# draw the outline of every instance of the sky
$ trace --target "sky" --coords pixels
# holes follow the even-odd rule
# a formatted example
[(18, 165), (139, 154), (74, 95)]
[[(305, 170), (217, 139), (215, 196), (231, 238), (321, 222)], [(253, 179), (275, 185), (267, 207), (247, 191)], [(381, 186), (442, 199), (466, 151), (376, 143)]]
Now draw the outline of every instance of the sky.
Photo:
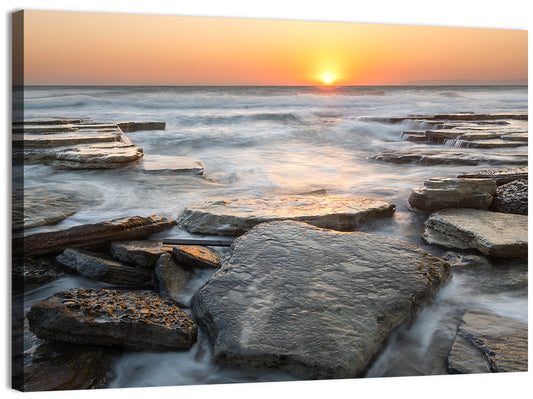
[(519, 30), (321, 22), (233, 18), (190, 17), (109, 13), (43, 11), (24, 11), (24, 84), (72, 84), (105, 85), (109, 84), (176, 85), (373, 85), (416, 83), (427, 81), (507, 81), (527, 78), (527, 30)]
[(39, 11), (24, 11), (24, 84), (107, 85), (394, 85), (429, 82), (483, 82), (504, 83), (517, 80), (527, 81), (528, 57), (527, 30), (469, 28), (320, 22), (232, 18), (190, 17), (110, 13)]

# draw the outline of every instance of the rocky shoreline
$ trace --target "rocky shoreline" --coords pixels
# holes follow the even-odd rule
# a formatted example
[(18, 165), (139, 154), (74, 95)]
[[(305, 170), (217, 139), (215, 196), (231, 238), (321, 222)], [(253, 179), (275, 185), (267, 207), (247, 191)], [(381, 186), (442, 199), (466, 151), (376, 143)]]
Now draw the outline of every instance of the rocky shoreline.
[[(356, 231), (359, 227), (378, 218), (385, 220), (394, 216), (396, 205), (378, 197), (340, 198), (319, 193), (263, 198), (228, 198), (222, 201), (191, 203), (176, 220), (155, 215), (147, 217), (135, 216), (29, 235), (18, 229), (13, 235), (13, 285), (15, 292), (66, 275), (80, 275), (112, 286), (104, 289), (77, 288), (60, 291), (33, 305), (26, 315), (29, 330), (42, 340), (41, 347), (31, 355), (17, 377), (24, 391), (100, 388), (107, 386), (110, 366), (122, 351), (188, 351), (198, 338), (198, 328), (206, 332), (213, 347), (213, 361), (220, 366), (283, 370), (301, 379), (363, 377), (395, 331), (412, 322), (450, 280), (456, 268), (491, 268), (492, 259), (527, 260), (527, 167), (513, 168), (473, 170), (453, 178), (435, 177), (414, 188), (408, 201), (412, 211), (426, 216), (426, 227), (419, 235), (428, 244), (455, 251), (439, 258), (409, 242)], [(464, 309), (443, 359), (449, 374), (527, 370), (527, 324), (476, 309)], [(119, 162), (95, 161), (94, 143), (74, 143), (71, 134), (83, 131), (83, 141), (97, 130), (93, 137), (116, 135), (123, 146), (125, 131), (165, 128), (161, 123), (95, 124), (88, 120), (42, 120), (14, 124), (17, 133), (50, 146), (45, 157), (34, 155), (32, 146), (20, 148), (19, 157), (59, 168), (117, 167)], [(528, 114), (520, 113), (494, 114), (452, 114), (412, 118), (430, 125), (433, 131), (445, 131), (461, 141), (475, 136), (475, 141), (494, 140), (493, 129), (507, 129), (497, 139), (522, 144)], [(154, 233), (168, 230), (177, 226), (191, 233), (237, 237), (229, 248), (205, 245), (168, 244), (151, 237)], [(56, 206), (36, 208), (29, 221), (13, 226), (17, 229), (56, 223), (81, 207), (65, 207), (64, 214), (49, 217), (65, 204), (59, 201)], [(213, 274), (201, 288), (186, 296), (183, 292), (195, 270), (211, 270)], [(192, 170), (176, 164), (175, 173), (205, 174), (201, 161), (191, 160)], [(415, 133), (404, 134), (405, 140), (422, 141), (422, 133)], [(148, 166), (147, 171), (168, 173), (169, 168)], [(84, 145), (83, 158), (67, 155)], [(106, 145), (97, 150), (115, 154), (115, 147)], [(128, 160), (135, 168), (143, 154), (137, 157)], [(387, 123), (400, 123), (406, 119), (388, 118)], [(74, 194), (64, 202), (77, 203)]]

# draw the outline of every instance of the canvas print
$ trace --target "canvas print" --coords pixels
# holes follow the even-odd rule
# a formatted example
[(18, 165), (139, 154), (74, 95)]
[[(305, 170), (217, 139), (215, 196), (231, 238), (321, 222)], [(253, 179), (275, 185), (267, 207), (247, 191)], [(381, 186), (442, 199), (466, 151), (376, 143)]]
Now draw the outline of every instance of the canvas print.
[(13, 13), (12, 224), (12, 387), (24, 391), (69, 390), (485, 373), (528, 371), (528, 234), (528, 127), (527, 30), (516, 30), (106, 13), (24, 10)]

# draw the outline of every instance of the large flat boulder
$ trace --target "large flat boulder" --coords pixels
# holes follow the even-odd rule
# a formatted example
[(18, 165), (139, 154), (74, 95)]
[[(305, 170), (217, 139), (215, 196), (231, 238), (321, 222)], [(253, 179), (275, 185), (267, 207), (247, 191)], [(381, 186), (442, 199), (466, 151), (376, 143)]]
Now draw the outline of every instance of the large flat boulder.
[(13, 253), (19, 255), (44, 254), (48, 253), (59, 252), (65, 249), (104, 243), (119, 240), (132, 240), (145, 238), (154, 233), (172, 228), (176, 223), (175, 221), (167, 218), (154, 215), (149, 217), (142, 217), (136, 216), (111, 220), (98, 223), (77, 226), (67, 229), (49, 232), (38, 233), (29, 235), (19, 235), (13, 237)]
[(409, 203), (412, 207), (424, 210), (431, 211), (448, 208), (472, 208), (487, 209), (491, 204), (497, 189), (495, 181), (491, 179), (471, 179), (449, 178), (432, 178), (423, 183), (424, 185), (413, 189), (408, 199)]
[(32, 134), (27, 132), (23, 134), (14, 134), (12, 140), (14, 147), (21, 146), (25, 148), (43, 148), (56, 147), (92, 143), (115, 142), (120, 142), (123, 133), (119, 128), (113, 129), (105, 129), (83, 130), (75, 129), (72, 131), (44, 134), (41, 131), (40, 134)]
[(528, 371), (528, 327), (527, 323), (504, 317), (485, 311), (468, 311), (462, 318), (455, 340), (447, 359), (448, 372), (455, 374), (490, 372), (507, 372)]
[(426, 223), (426, 229), (422, 237), (428, 244), (458, 249), (475, 249), (486, 255), (498, 257), (527, 258), (528, 238), (528, 216), (486, 211), (474, 209), (448, 209), (435, 212), (430, 216)]
[(512, 181), (520, 179), (524, 180), (528, 180), (528, 166), (524, 167), (520, 167), (499, 169), (484, 169), (472, 172), (466, 173), (461, 174), (456, 177), (460, 178), (489, 178), (495, 180), (498, 186), (508, 183)]
[(192, 204), (186, 207), (179, 221), (179, 225), (192, 233), (233, 236), (240, 235), (260, 223), (279, 220), (292, 220), (301, 221), (319, 227), (344, 231), (354, 229), (364, 223), (375, 218), (393, 216), (395, 205), (378, 199), (366, 197), (350, 198), (333, 198), (325, 196), (289, 196), (255, 199), (242, 199), (238, 198), (219, 201), (209, 201)]
[(441, 165), (445, 164), (454, 165), (476, 165), (480, 164), (503, 165), (528, 165), (528, 156), (527, 152), (521, 153), (486, 153), (466, 151), (449, 150), (444, 148), (438, 150), (424, 149), (402, 150), (394, 150), (384, 151), (379, 154), (371, 156), (370, 159), (387, 162), (403, 164), (412, 163), (420, 165)]
[(58, 263), (84, 276), (94, 280), (121, 286), (140, 286), (144, 283), (149, 281), (151, 277), (151, 272), (145, 269), (128, 266), (114, 260), (106, 258), (101, 255), (84, 251), (68, 248), (62, 254), (58, 255), (56, 259)]
[(196, 340), (197, 327), (191, 318), (172, 302), (150, 292), (126, 292), (104, 289), (91, 289), (75, 288), (68, 291), (61, 291), (46, 299), (33, 305), (27, 315), (31, 331), (41, 338), (45, 339), (80, 344), (89, 344), (105, 346), (113, 346), (135, 351), (140, 350), (159, 351), (188, 350)]
[(303, 223), (291, 221), (279, 221), (259, 225), (235, 240), (221, 266), (192, 299), (192, 310), (195, 320), (206, 328), (214, 347), (214, 362), (237, 367), (271, 367), (283, 369), (303, 378), (345, 378), (361, 376), (382, 347), (388, 336), (403, 323), (411, 321), (419, 309), (432, 299), (442, 283), (451, 277), (448, 263), (427, 253), (414, 245), (403, 241), (359, 232), (346, 233), (319, 228)]

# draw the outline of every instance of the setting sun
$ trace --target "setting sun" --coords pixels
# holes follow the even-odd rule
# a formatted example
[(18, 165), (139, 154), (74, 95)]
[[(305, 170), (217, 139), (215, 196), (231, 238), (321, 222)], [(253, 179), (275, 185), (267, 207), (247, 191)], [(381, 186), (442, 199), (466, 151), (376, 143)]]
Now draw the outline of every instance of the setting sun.
[(329, 73), (329, 72), (322, 75), (322, 81), (327, 85), (329, 85), (333, 83), (335, 79), (335, 75), (333, 73)]

